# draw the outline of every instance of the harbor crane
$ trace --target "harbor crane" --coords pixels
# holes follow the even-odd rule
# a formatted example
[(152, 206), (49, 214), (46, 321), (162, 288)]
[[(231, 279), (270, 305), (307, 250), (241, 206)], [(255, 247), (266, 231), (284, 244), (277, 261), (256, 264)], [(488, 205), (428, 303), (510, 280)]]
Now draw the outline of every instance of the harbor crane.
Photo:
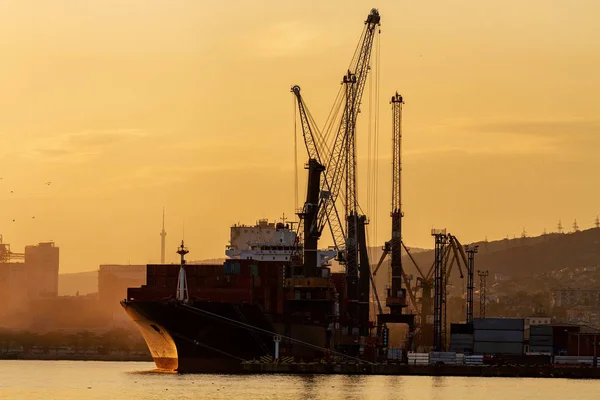
[[(356, 155), (356, 123), (369, 70), (374, 39), (380, 25), (380, 15), (377, 9), (372, 9), (364, 23), (364, 27), (359, 43), (346, 74), (342, 77), (342, 86), (323, 132), (319, 131), (302, 97), (300, 88), (297, 84), (291, 88), (291, 92), (295, 95), (305, 143), (309, 159), (309, 177), (312, 176), (310, 168), (318, 169), (323, 171), (318, 199), (313, 198), (306, 203), (299, 215), (304, 224), (304, 232), (317, 241), (327, 223), (330, 228), (338, 261), (346, 267), (348, 328), (352, 335), (368, 336), (369, 326), (369, 309), (371, 274), (367, 250), (365, 226), (367, 219), (365, 215), (360, 215), (357, 196)], [(316, 217), (308, 219), (305, 217), (316, 210)], [(340, 203), (344, 207), (343, 222), (340, 213)], [(340, 199), (343, 186), (344, 192)]]

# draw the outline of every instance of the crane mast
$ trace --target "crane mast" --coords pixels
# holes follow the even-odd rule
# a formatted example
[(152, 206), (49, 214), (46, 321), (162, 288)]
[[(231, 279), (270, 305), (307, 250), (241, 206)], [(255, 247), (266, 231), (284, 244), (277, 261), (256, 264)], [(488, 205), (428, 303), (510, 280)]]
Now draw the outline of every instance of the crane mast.
[[(343, 183), (346, 187), (344, 202), (346, 206), (346, 216), (355, 214), (358, 207), (356, 196), (356, 183), (355, 130), (356, 120), (366, 81), (376, 29), (380, 24), (380, 16), (378, 10), (372, 9), (365, 22), (365, 28), (362, 34), (358, 50), (353, 59), (347, 73), (343, 78), (345, 105), (332, 145), (328, 148), (322, 136), (315, 127), (300, 93), (300, 87), (296, 85), (291, 89), (298, 101), (298, 108), (306, 146), (309, 158), (315, 159), (326, 167), (321, 184), (320, 203), (318, 215), (316, 222), (317, 230), (322, 233), (325, 223), (329, 223), (335, 247), (338, 251), (340, 261), (345, 262), (347, 258), (347, 235), (336, 207), (336, 203)], [(355, 249), (350, 256), (354, 260), (359, 259)], [(357, 271), (358, 261), (354, 262), (353, 271)], [(354, 241), (358, 240), (355, 233)]]
[[(325, 224), (329, 225), (340, 263), (345, 264), (346, 270), (346, 303), (345, 328), (350, 336), (369, 336), (369, 317), (371, 274), (366, 242), (366, 216), (358, 214), (356, 159), (356, 122), (370, 66), (374, 38), (380, 24), (380, 16), (377, 9), (372, 9), (365, 21), (365, 26), (359, 44), (348, 69), (342, 80), (341, 103), (335, 103), (331, 125), (325, 124), (325, 136), (318, 131), (301, 95), (299, 86), (293, 86), (291, 90), (296, 97), (305, 143), (309, 158), (309, 193), (304, 209), (299, 215), (305, 225), (305, 263), (315, 261), (307, 255), (307, 250), (316, 250), (316, 240), (320, 235)], [(345, 207), (345, 227), (342, 221), (337, 207), (338, 199), (343, 185), (342, 203)], [(358, 352), (358, 340), (353, 340), (349, 350), (353, 353)], [(318, 207), (315, 203), (315, 186), (319, 179)], [(332, 137), (330, 143), (327, 137)]]
[(393, 150), (392, 173), (392, 209), (391, 213), (392, 225), (392, 236), (390, 245), (391, 259), (391, 285), (386, 302), (392, 314), (402, 314), (402, 308), (407, 306), (405, 291), (401, 288), (403, 271), (401, 258), (402, 236), (402, 218), (403, 216), (401, 200), (401, 146), (402, 132), (401, 128), (403, 97), (396, 92), (391, 101), (393, 113)]
[[(345, 170), (345, 199), (346, 228), (345, 257), (348, 307), (348, 327), (353, 333), (357, 327), (359, 336), (367, 336), (369, 332), (369, 315), (371, 274), (366, 242), (366, 216), (358, 214), (356, 163), (356, 122), (369, 70), (374, 38), (377, 28), (380, 24), (380, 16), (378, 10), (372, 9), (365, 22), (365, 26), (358, 52), (351, 67), (343, 78), (343, 83), (345, 91), (345, 104), (344, 111), (336, 138), (336, 145), (344, 149), (340, 153), (340, 160), (331, 159), (329, 165), (343, 166)], [(335, 150), (332, 155), (336, 155)]]

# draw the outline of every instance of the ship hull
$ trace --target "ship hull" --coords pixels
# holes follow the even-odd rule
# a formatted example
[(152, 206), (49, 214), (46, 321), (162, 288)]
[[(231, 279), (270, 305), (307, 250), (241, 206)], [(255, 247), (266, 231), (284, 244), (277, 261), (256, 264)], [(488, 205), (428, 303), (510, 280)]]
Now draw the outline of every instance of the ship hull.
[(142, 333), (158, 369), (183, 372), (228, 373), (243, 372), (242, 362), (259, 359), (263, 356), (271, 356), (273, 351), (273, 334), (277, 330), (257, 305), (228, 303), (196, 302), (188, 306), (172, 300), (166, 301), (129, 301), (120, 303)]

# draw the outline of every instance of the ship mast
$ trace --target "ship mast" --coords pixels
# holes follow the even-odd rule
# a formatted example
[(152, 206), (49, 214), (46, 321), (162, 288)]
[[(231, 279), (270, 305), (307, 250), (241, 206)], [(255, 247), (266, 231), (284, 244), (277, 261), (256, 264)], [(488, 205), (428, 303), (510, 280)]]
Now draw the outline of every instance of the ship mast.
[(187, 303), (189, 296), (185, 268), (185, 255), (190, 252), (188, 250), (184, 245), (183, 239), (177, 253), (180, 255), (181, 261), (178, 282), (176, 296), (177, 300), (182, 301)]
[(165, 264), (165, 252), (166, 236), (167, 234), (165, 230), (165, 211), (163, 206), (163, 208), (162, 230), (160, 234), (161, 240), (161, 264)]

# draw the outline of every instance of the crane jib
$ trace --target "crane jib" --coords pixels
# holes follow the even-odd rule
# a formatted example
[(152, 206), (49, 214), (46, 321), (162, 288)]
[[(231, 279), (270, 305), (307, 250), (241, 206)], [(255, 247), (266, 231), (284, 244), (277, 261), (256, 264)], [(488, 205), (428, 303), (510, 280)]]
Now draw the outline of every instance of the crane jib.
[(326, 167), (321, 181), (321, 191), (324, 195), (320, 196), (318, 216), (314, 221), (316, 229), (320, 232), (329, 225), (335, 248), (340, 252), (345, 249), (347, 238), (345, 229), (337, 205), (338, 197), (345, 182), (346, 192), (343, 198), (346, 206), (345, 215), (357, 215), (358, 203), (356, 197), (356, 176), (355, 141), (356, 121), (369, 70), (374, 38), (377, 28), (380, 24), (380, 15), (377, 9), (372, 9), (365, 21), (365, 27), (347, 73), (343, 78), (344, 92), (343, 99), (344, 107), (333, 136), (333, 142), (329, 149), (326, 142), (311, 116), (301, 95), (299, 86), (293, 86), (291, 90), (296, 97), (305, 144), (309, 158), (316, 160)]

